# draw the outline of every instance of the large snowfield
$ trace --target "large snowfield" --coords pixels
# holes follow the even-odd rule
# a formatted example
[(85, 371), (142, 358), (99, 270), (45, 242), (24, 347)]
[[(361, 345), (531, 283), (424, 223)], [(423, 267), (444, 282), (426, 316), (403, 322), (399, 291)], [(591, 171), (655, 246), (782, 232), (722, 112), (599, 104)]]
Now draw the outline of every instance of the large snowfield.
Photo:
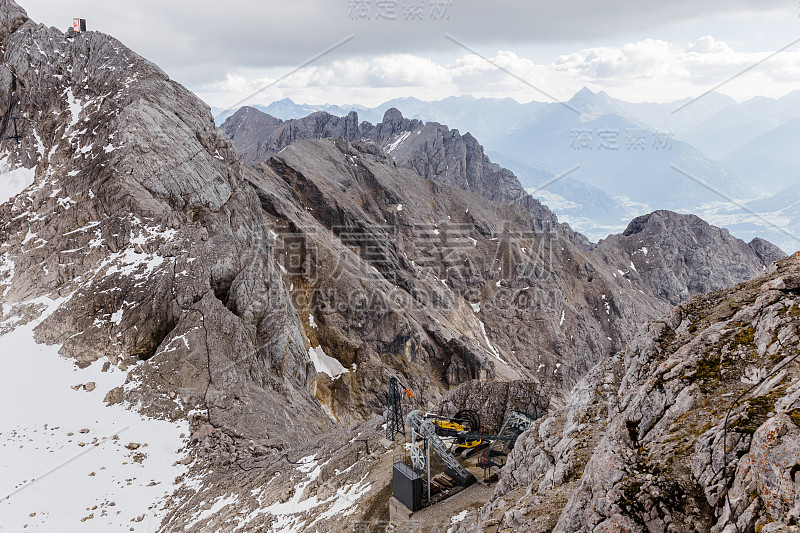
[[(175, 479), (188, 469), (179, 463), (189, 430), (188, 423), (175, 423), (145, 418), (122, 405), (106, 406), (103, 400), (108, 391), (124, 382), (126, 374), (113, 365), (100, 360), (83, 370), (58, 354), (59, 347), (36, 344), (32, 332), (41, 318), (0, 336), (0, 406), (0, 528), (1, 532), (43, 531), (74, 532), (155, 531), (160, 525), (165, 497), (173, 492)], [(61, 302), (44, 298), (37, 301), (48, 306), (43, 317), (55, 310)], [(9, 326), (10, 305), (4, 304), (0, 332)]]

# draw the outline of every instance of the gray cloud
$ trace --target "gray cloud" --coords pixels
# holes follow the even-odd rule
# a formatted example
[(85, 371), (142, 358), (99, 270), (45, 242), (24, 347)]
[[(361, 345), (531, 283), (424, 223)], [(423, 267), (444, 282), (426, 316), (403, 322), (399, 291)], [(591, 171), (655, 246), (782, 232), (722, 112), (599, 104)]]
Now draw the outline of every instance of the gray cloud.
[[(349, 57), (401, 53), (423, 54), (461, 52), (443, 36), (447, 32), (477, 48), (609, 38), (631, 32), (704, 18), (722, 17), (753, 10), (751, 0), (674, 0), (663, 2), (632, 0), (613, 0), (601, 2), (583, 0), (541, 1), (498, 0), (492, 3), (475, 0), (453, 0), (436, 14), (431, 4), (442, 0), (396, 0), (395, 20), (376, 20), (379, 2), (392, 0), (369, 0), (368, 20), (351, 20), (355, 0), (325, 0), (200, 2), (183, 0), (149, 0), (112, 4), (104, 0), (72, 0), (68, 5), (58, 0), (23, 0), (22, 4), (35, 20), (67, 28), (73, 15), (88, 19), (90, 28), (110, 33), (184, 83), (201, 83), (224, 77), (224, 73), (243, 68), (292, 67), (352, 33), (356, 38), (329, 56), (327, 61)], [(405, 20), (405, 5), (423, 3), (422, 20)], [(761, 0), (758, 12), (786, 9), (786, 0)]]

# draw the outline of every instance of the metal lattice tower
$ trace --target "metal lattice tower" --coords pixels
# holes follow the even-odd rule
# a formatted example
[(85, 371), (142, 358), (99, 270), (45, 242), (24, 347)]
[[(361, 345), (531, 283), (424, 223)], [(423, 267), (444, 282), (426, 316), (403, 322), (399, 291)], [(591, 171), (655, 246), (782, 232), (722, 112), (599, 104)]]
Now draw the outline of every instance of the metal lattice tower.
[(403, 413), (399, 383), (396, 377), (390, 379), (389, 389), (387, 396), (387, 415), (386, 438), (392, 442), (398, 433), (405, 435), (405, 421)]
[(22, 137), (18, 132), (17, 121), (17, 117), (10, 117), (13, 122), (14, 135), (7, 136), (6, 139), (12, 139), (16, 141), (16, 144), (20, 144), (20, 140)]
[[(13, 80), (13, 84), (9, 94), (9, 106), (6, 115), (13, 123), (14, 135), (11, 135), (4, 138), (7, 140), (14, 139), (19, 146), (21, 137), (23, 136), (18, 133), (17, 117), (12, 115), (14, 104), (19, 102), (19, 99), (14, 87), (16, 84), (16, 77), (12, 72)], [(4, 121), (3, 128), (5, 129), (9, 124)]]

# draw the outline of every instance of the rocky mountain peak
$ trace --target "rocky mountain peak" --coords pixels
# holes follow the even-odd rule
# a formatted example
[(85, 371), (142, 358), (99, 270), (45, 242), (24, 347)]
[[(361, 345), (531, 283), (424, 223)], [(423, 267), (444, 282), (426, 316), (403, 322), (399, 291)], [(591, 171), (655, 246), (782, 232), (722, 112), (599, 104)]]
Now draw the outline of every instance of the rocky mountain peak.
[(613, 100), (608, 94), (603, 91), (596, 93), (587, 87), (583, 87), (582, 89), (573, 95), (568, 102), (572, 106), (583, 112), (594, 114), (599, 114), (619, 112)]
[(655, 210), (657, 211), (634, 218), (628, 225), (621, 235), (625, 236), (629, 236), (637, 234), (643, 231), (657, 231), (664, 228), (678, 226), (701, 228), (698, 231), (706, 230), (712, 226), (695, 215), (689, 214), (679, 214), (675, 212), (666, 210)]
[[(104, 357), (130, 371), (130, 400), (152, 415), (178, 417), (202, 404), (207, 422), (239, 434), (264, 435), (280, 419), (301, 415), (320, 427), (330, 423), (313, 394), (316, 377), (296, 317), (288, 312), (288, 296), (272, 257), (269, 234), (262, 223), (258, 198), (243, 178), (230, 141), (215, 128), (208, 106), (111, 36), (91, 31), (68, 38), (57, 29), (27, 22), (8, 35), (0, 69), (1, 95), (15, 91), (9, 110), (18, 120), (20, 144), (3, 137), (0, 147), (8, 166), (35, 169), (34, 183), (0, 207), (3, 310), (7, 318), (23, 312), (29, 300), (63, 293), (69, 297), (36, 329), (39, 341), (62, 344), (61, 353), (84, 366)], [(294, 407), (268, 401), (265, 386), (275, 387), (294, 399)], [(211, 400), (207, 391), (216, 388), (229, 391)], [(8, 108), (0, 110), (4, 129), (9, 118)], [(253, 399), (243, 407), (234, 397)]]
[(764, 264), (768, 266), (786, 256), (786, 253), (777, 246), (764, 239), (756, 237), (747, 244), (761, 260)]
[(599, 94), (594, 92), (590, 89), (588, 87), (584, 86), (572, 96), (575, 101), (580, 101), (589, 99), (593, 98)]
[(0, 48), (5, 49), (7, 37), (28, 20), (27, 12), (13, 0), (0, 0)]
[(595, 253), (605, 256), (610, 263), (616, 261), (632, 277), (638, 277), (655, 292), (676, 305), (690, 297), (710, 291), (722, 289), (757, 276), (776, 260), (786, 256), (781, 250), (766, 241), (748, 244), (730, 235), (729, 231), (711, 225), (696, 216), (661, 210), (633, 219), (621, 235), (612, 235), (598, 243)]
[(395, 133), (399, 131), (404, 119), (403, 115), (398, 109), (393, 107), (389, 109), (385, 112), (381, 123), (388, 126), (389, 133)]
[(623, 232), (622, 235), (627, 237), (628, 236), (634, 235), (644, 230), (647, 226), (653, 213), (649, 213), (635, 218), (631, 221)]
[(6, 32), (12, 32), (16, 29), (13, 27), (21, 25), (16, 21), (22, 19), (23, 24), (28, 18), (27, 12), (13, 0), (0, 0), (0, 25)]
[[(282, 122), (276, 125), (248, 109), (246, 113), (240, 109), (219, 127), (231, 137), (243, 162), (249, 163), (264, 162), (290, 144), (302, 139), (311, 139), (341, 137), (349, 141), (362, 140), (376, 143), (400, 166), (408, 168), (427, 179), (456, 186), (474, 192), (491, 200), (506, 201), (522, 205), (538, 220), (541, 228), (553, 228), (558, 226), (557, 217), (537, 200), (528, 195), (512, 172), (492, 163), (477, 140), (470, 134), (461, 135), (458, 131), (434, 122), (424, 123), (418, 120), (405, 118), (397, 108), (391, 108), (385, 112), (383, 122), (373, 125), (367, 122), (357, 123), (357, 113), (351, 112), (346, 118), (336, 117), (323, 112), (314, 113), (306, 118)], [(573, 233), (566, 227), (561, 227), (575, 241), (587, 247), (588, 243), (584, 237)]]

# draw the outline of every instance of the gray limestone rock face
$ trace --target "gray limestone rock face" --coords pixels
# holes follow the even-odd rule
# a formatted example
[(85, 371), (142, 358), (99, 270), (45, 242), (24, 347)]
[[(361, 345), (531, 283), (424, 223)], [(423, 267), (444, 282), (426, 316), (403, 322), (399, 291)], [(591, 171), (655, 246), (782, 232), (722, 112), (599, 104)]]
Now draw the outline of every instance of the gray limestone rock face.
[[(464, 189), (491, 200), (521, 205), (535, 219), (539, 232), (555, 229), (587, 252), (593, 248), (585, 237), (558, 223), (556, 216), (546, 207), (528, 195), (512, 172), (492, 163), (477, 140), (468, 133), (463, 135), (438, 123), (405, 119), (397, 109), (388, 109), (381, 123), (373, 126), (365, 122), (355, 129), (354, 111), (346, 119), (319, 112), (305, 118), (283, 122), (253, 108), (244, 107), (227, 119), (220, 128), (231, 137), (242, 160), (249, 163), (264, 161), (297, 140), (341, 137), (350, 141), (362, 138), (380, 145), (398, 166), (409, 168), (424, 178)], [(659, 298), (675, 305), (694, 295), (727, 287), (758, 275), (768, 266), (786, 254), (764, 239), (754, 239), (749, 245), (733, 237), (725, 230), (709, 225), (697, 217), (664, 211), (658, 211), (633, 220), (621, 235), (613, 235), (601, 241), (593, 254), (610, 265), (616, 265), (615, 271)]]
[(6, 41), (9, 35), (16, 31), (22, 24), (28, 20), (28, 16), (24, 9), (19, 6), (12, 0), (0, 0), (0, 49), (5, 51), (7, 47)]
[(779, 290), (800, 271), (798, 255), (778, 261), (763, 277), (727, 289), (692, 298), (643, 330), (622, 357), (602, 362), (573, 389), (565, 407), (552, 411), (520, 437), (491, 500), (478, 512), (467, 517), (457, 531), (478, 531), (501, 518), (507, 526), (527, 531), (695, 531), (726, 533), (734, 531), (789, 530), (800, 518), (797, 496), (800, 418), (800, 365), (797, 360), (799, 305), (796, 293)]
[[(183, 418), (190, 409), (201, 406), (212, 423), (240, 437), (269, 437), (280, 447), (291, 441), (294, 430), (302, 435), (329, 426), (330, 420), (315, 397), (316, 373), (274, 260), (258, 197), (244, 179), (230, 141), (216, 129), (207, 106), (157, 68), (109, 36), (96, 32), (79, 33), (68, 40), (60, 31), (27, 21), (12, 2), (4, 2), (0, 8), (5, 48), (0, 69), (0, 83), (15, 90), (2, 112), (3, 138), (0, 144), (8, 165), (35, 169), (34, 184), (0, 207), (3, 265), (13, 265), (13, 276), (3, 280), (3, 302), (13, 307), (42, 296), (64, 299), (60, 307), (36, 329), (38, 341), (63, 344), (61, 352), (83, 366), (103, 357), (129, 370), (127, 400), (140, 403), (146, 413)], [(20, 143), (6, 139), (10, 115), (18, 117)], [(304, 421), (286, 427), (286, 419)]]
[[(316, 328), (306, 334), (347, 368), (354, 363), (362, 370), (330, 384), (323, 378), (324, 397), (348, 403), (349, 407), (331, 407), (342, 417), (365, 408), (351, 403), (355, 397), (377, 410), (382, 392), (351, 394), (359, 373), (371, 375), (365, 381), (376, 383), (375, 369), (365, 363), (388, 348), (418, 346), (410, 353), (435, 354), (451, 352), (454, 340), (441, 339), (438, 326), (454, 320), (430, 313), (414, 318), (412, 331), (399, 330), (400, 336), (374, 345), (367, 331), (385, 331), (370, 320), (373, 314), (342, 312), (352, 307), (345, 294), (367, 292), (367, 301), (383, 300), (397, 288), (423, 309), (430, 307), (431, 284), (446, 296), (447, 315), (470, 304), (487, 336), (464, 330), (466, 323), (460, 317), (453, 330), (472, 340), (468, 358), (444, 356), (442, 381), (448, 388), (470, 379), (533, 378), (562, 390), (571, 387), (595, 362), (626, 346), (637, 328), (686, 297), (757, 276), (765, 266), (752, 248), (694, 217), (662, 212), (633, 221), (626, 235), (611, 237), (589, 252), (585, 239), (559, 223), (551, 212), (526, 195), (512, 173), (490, 162), (476, 139), (441, 125), (405, 119), (395, 108), (388, 111), (380, 125), (358, 124), (354, 112), (344, 119), (320, 112), (302, 119), (283, 122), (251, 108), (242, 108), (222, 125), (246, 161), (265, 161), (257, 170), (265, 178), (277, 172), (282, 179), (256, 185), (270, 225), (284, 227), (291, 219), (292, 234), (315, 239), (315, 249), (343, 246), (358, 249), (360, 268), (381, 274), (365, 285), (331, 278), (311, 284), (312, 295), (339, 293), (338, 297), (324, 297), (326, 308), (336, 310), (336, 329)], [(439, 199), (452, 198), (458, 189), (501, 204), (518, 206), (483, 215), (480, 204), (463, 195), (462, 205), (441, 208)], [(481, 236), (489, 239), (489, 250), (476, 244), (471, 254), (462, 249), (445, 260), (419, 256), (433, 247), (442, 253), (460, 239), (481, 242)], [(313, 272), (326, 272), (347, 253), (330, 251), (331, 259), (313, 263)], [(425, 379), (418, 383), (408, 370), (399, 373), (420, 390), (443, 392)], [(656, 250), (637, 270), (633, 253), (645, 254), (644, 235)], [(419, 264), (425, 264), (436, 278), (420, 285)], [(393, 168), (404, 168), (437, 185), (431, 186)], [(325, 245), (319, 238), (333, 233), (340, 242)], [(392, 358), (379, 357), (384, 365), (400, 370)], [(310, 283), (292, 279), (290, 286), (308, 288)], [(309, 139), (330, 139), (329, 144), (309, 143)], [(313, 307), (307, 312), (322, 323)], [(287, 184), (291, 190), (276, 196)], [(507, 226), (503, 236), (498, 220)], [(290, 196), (295, 207), (284, 205)], [(425, 205), (435, 198), (432, 210)]]
[(786, 253), (782, 250), (770, 242), (760, 238), (753, 238), (748, 244), (755, 253), (762, 261), (766, 265), (770, 265), (776, 261), (785, 257), (786, 257)]
[(609, 236), (598, 243), (594, 253), (606, 258), (609, 263), (618, 263), (630, 279), (639, 281), (648, 287), (651, 292), (676, 305), (693, 296), (729, 287), (737, 283), (751, 279), (759, 275), (776, 260), (786, 256), (777, 247), (761, 239), (748, 244), (730, 235), (727, 230), (715, 227), (693, 215), (683, 215), (668, 211), (657, 211), (633, 220), (622, 234)]
[[(281, 121), (251, 107), (243, 107), (221, 125), (221, 130), (231, 137), (242, 160), (247, 163), (264, 162), (287, 146), (298, 140), (340, 137), (350, 141), (364, 140), (376, 143), (393, 158), (397, 165), (411, 169), (424, 178), (454, 186), (473, 192), (490, 200), (505, 201), (522, 205), (545, 231), (558, 225), (556, 215), (527, 194), (513, 173), (491, 162), (476, 139), (468, 133), (462, 136), (459, 132), (437, 123), (407, 119), (395, 108), (387, 110), (381, 123), (374, 125), (367, 122), (358, 123), (357, 113), (353, 112), (343, 119), (320, 111), (302, 119)], [(588, 247), (588, 242), (583, 236), (567, 231), (575, 242)]]
[(545, 232), (523, 206), (490, 201), (461, 188), (422, 178), (409, 170), (394, 166), (377, 145), (329, 139), (296, 141), (264, 164), (254, 167), (249, 179), (261, 202), (265, 222), (274, 232), (276, 256), (311, 346), (336, 360), (341, 370), (321, 379), (318, 393), (341, 422), (382, 411), (387, 378), (397, 374), (424, 404), (433, 402), (448, 389), (470, 380), (533, 380), (555, 390), (567, 390), (595, 362), (611, 354), (632, 339), (637, 326), (661, 309), (661, 302), (640, 290), (577, 246), (559, 226)]

